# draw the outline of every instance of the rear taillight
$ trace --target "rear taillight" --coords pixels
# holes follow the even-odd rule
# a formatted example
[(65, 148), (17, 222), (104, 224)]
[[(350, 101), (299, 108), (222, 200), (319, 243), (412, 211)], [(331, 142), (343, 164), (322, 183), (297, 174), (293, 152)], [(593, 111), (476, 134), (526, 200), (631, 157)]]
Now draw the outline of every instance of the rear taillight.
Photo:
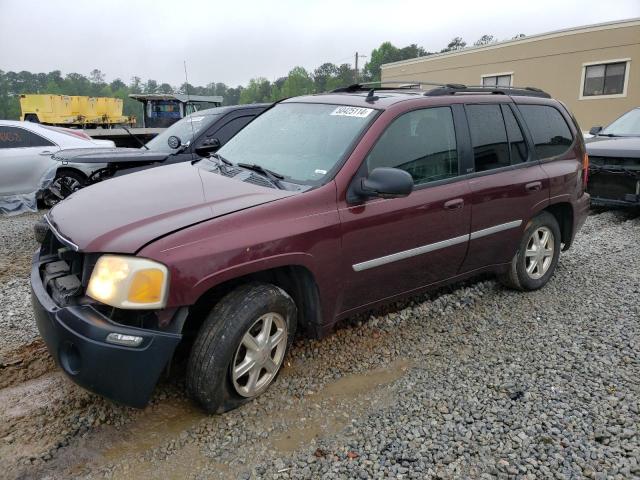
[(583, 154), (582, 165), (582, 174), (583, 186), (585, 190), (587, 188), (589, 172), (589, 159), (588, 155), (585, 151)]
[(50, 130), (58, 132), (64, 134), (74, 136), (81, 139), (92, 140), (92, 137), (91, 137), (83, 131), (78, 129), (74, 129), (44, 125), (38, 125), (41, 127)]
[(80, 130), (70, 129), (64, 128), (60, 128), (59, 131), (66, 134), (75, 136), (79, 138), (90, 140), (92, 140), (92, 139), (89, 135), (84, 132)]

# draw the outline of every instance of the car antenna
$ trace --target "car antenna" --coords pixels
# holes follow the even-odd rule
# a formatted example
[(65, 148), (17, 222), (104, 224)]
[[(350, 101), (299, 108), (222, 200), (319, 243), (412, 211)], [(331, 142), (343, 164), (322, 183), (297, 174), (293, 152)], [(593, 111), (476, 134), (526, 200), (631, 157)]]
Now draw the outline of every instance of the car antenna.
[(122, 128), (137, 142), (144, 148), (149, 151), (149, 147), (144, 143), (129, 130), (129, 128), (123, 125), (120, 127)]
[[(187, 69), (186, 60), (183, 60), (185, 76), (185, 92), (187, 96), (187, 105), (191, 104), (190, 103), (189, 85), (187, 73)], [(191, 126), (192, 134), (191, 141), (188, 143), (190, 143), (195, 140), (195, 131), (193, 123), (193, 119), (189, 119), (189, 122)], [(185, 107), (185, 114), (186, 112), (186, 105)]]

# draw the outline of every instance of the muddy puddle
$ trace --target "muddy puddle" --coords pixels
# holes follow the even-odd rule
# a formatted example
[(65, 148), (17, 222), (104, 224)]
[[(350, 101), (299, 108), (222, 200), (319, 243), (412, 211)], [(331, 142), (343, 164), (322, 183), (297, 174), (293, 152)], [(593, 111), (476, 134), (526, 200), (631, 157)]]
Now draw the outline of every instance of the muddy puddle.
[[(378, 369), (359, 374), (353, 374), (342, 377), (334, 382), (327, 385), (316, 395), (316, 399), (333, 399), (346, 398), (366, 393), (378, 387), (391, 383), (404, 375), (410, 366), (410, 361), (404, 359), (394, 362), (384, 369)], [(311, 399), (315, 398), (312, 395)]]
[[(67, 477), (84, 476), (108, 470), (113, 478), (153, 478), (182, 479), (199, 472), (217, 472), (215, 476), (232, 477), (238, 473), (238, 467), (251, 469), (250, 465), (233, 465), (228, 458), (212, 458), (216, 450), (208, 450), (209, 442), (216, 443), (224, 434), (225, 416), (208, 416), (186, 399), (169, 398), (161, 401), (140, 412), (134, 411), (131, 420), (119, 427), (104, 424), (83, 438), (77, 438), (38, 470), (39, 475), (53, 474)], [(270, 435), (252, 441), (249, 447), (255, 454), (270, 455), (277, 454), (286, 455), (318, 439), (339, 433), (355, 418), (380, 405), (384, 398), (379, 389), (402, 377), (410, 367), (410, 362), (403, 360), (394, 362), (385, 368), (345, 376), (304, 397), (278, 409), (269, 416), (251, 414), (251, 403), (239, 411), (227, 413), (251, 422)], [(211, 432), (209, 438), (189, 434), (203, 428)], [(258, 457), (251, 457), (252, 462), (260, 461)]]
[[(356, 374), (347, 375), (333, 382), (326, 385), (318, 392), (308, 396), (297, 406), (296, 411), (287, 411), (287, 417), (294, 418), (295, 422), (288, 423), (285, 430), (270, 439), (271, 445), (277, 450), (284, 453), (292, 452), (308, 443), (314, 439), (334, 434), (344, 429), (353, 418), (363, 413), (370, 405), (368, 401), (362, 402), (367, 394), (402, 377), (410, 366), (410, 362), (406, 360), (399, 360), (384, 368)], [(309, 406), (316, 407), (311, 410)]]
[(209, 417), (199, 409), (185, 400), (171, 404), (159, 405), (152, 409), (146, 410), (122, 432), (110, 442), (100, 442), (102, 455), (106, 462), (114, 462), (130, 457), (137, 458), (145, 452), (161, 445), (173, 438), (188, 430), (201, 420)]
[(182, 433), (188, 431), (207, 416), (187, 400), (170, 399), (156, 404), (142, 411), (130, 410), (132, 417), (124, 426), (118, 427), (107, 425), (101, 426), (85, 438), (78, 438), (66, 448), (61, 450), (56, 457), (46, 465), (45, 471), (64, 471), (66, 477), (83, 476), (105, 465), (119, 464), (120, 475), (132, 478), (180, 478), (180, 465), (192, 465), (191, 469), (200, 464), (204, 464), (206, 459), (195, 450), (183, 448), (178, 452), (183, 456), (182, 460), (177, 458), (173, 460), (175, 466), (167, 463), (166, 467), (176, 471), (176, 477), (165, 475), (153, 474), (153, 465), (145, 460), (144, 454), (179, 438)]
[(146, 461), (137, 461), (119, 465), (112, 473), (113, 478), (127, 478), (139, 480), (154, 480), (158, 479), (175, 480), (183, 480), (187, 478), (191, 478), (206, 467), (209, 470), (213, 470), (217, 472), (217, 477), (228, 477), (233, 478), (231, 471), (227, 465), (213, 462), (204, 455), (198, 445), (193, 443), (187, 445), (163, 461), (158, 463), (154, 463)]

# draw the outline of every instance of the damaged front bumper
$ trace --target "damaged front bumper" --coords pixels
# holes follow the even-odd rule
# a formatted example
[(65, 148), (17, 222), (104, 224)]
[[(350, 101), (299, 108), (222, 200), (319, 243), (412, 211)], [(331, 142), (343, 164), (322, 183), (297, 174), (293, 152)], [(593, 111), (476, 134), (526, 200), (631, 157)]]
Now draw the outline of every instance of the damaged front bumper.
[(599, 206), (616, 206), (629, 207), (640, 206), (640, 159), (638, 165), (623, 167), (616, 165), (602, 164), (604, 165), (592, 165), (589, 170), (589, 174), (588, 191), (591, 195), (592, 205)]
[[(62, 370), (77, 384), (93, 392), (125, 405), (141, 408), (147, 404), (162, 371), (170, 360), (181, 338), (181, 334), (128, 326), (113, 321), (91, 305), (73, 305), (61, 307), (54, 302), (44, 285), (41, 274), (44, 263), (37, 252), (34, 257), (31, 274), (32, 302), (38, 329), (47, 346), (50, 353)], [(136, 338), (137, 346), (126, 346), (113, 343), (114, 335), (116, 339)], [(176, 310), (173, 320), (180, 325), (186, 317), (187, 308)]]

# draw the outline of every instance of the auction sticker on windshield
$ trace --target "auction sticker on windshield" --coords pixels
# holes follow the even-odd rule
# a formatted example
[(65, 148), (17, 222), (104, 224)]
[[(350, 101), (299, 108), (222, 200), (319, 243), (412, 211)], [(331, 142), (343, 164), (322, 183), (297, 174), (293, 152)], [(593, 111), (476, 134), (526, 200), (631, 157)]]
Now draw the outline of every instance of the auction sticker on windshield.
[(353, 117), (364, 118), (371, 114), (373, 111), (373, 109), (359, 107), (341, 106), (335, 109), (330, 115), (345, 116)]

